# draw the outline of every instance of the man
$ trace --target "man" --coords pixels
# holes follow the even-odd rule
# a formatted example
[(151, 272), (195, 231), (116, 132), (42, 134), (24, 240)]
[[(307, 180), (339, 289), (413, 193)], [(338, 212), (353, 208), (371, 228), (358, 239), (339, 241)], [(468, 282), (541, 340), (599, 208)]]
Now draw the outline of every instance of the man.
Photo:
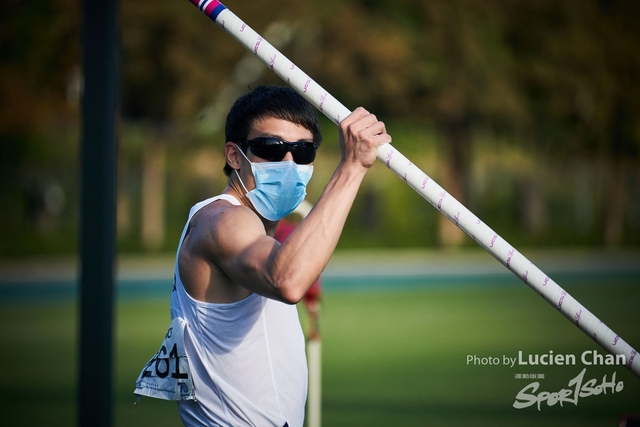
[[(281, 245), (273, 237), (280, 219), (292, 212), (303, 199), (321, 136), (316, 112), (302, 97), (289, 88), (261, 86), (239, 98), (231, 109), (226, 121), (225, 170), (229, 183), (221, 195), (201, 202), (192, 208), (178, 248), (171, 308), (172, 326), (158, 355), (148, 363), (139, 379), (137, 393), (143, 388), (161, 390), (154, 376), (194, 382), (179, 385), (190, 389), (177, 397), (180, 415), (185, 425), (302, 427), (307, 388), (307, 372), (303, 335), (295, 305), (319, 277), (332, 255), (362, 180), (376, 158), (377, 146), (392, 141), (381, 121), (360, 107), (340, 124), (339, 135), (342, 158), (314, 208)], [(188, 367), (179, 363), (184, 358), (188, 358)]]

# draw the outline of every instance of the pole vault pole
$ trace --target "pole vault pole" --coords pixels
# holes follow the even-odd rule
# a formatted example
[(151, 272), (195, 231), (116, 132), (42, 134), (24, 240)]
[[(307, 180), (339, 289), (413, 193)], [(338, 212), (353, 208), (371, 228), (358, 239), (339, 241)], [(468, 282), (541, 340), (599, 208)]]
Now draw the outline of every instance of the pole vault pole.
[[(525, 283), (552, 305), (586, 334), (610, 353), (616, 355), (624, 355), (627, 368), (640, 378), (640, 361), (636, 350), (627, 343), (570, 295), (548, 276), (502, 238), (398, 151), (390, 144), (384, 144), (378, 148), (377, 158), (411, 187)], [(294, 64), (217, 0), (188, 0), (263, 62), (281, 78), (330, 119), (338, 124), (351, 113), (348, 109)]]

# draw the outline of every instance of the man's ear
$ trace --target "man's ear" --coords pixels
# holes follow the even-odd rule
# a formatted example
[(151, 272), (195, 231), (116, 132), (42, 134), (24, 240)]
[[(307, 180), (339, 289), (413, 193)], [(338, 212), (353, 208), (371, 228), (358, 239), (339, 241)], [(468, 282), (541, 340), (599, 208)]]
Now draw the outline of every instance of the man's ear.
[(240, 150), (238, 146), (233, 142), (227, 142), (224, 147), (225, 158), (227, 163), (230, 167), (234, 169), (239, 170), (241, 166), (241, 159), (242, 155), (239, 150)]

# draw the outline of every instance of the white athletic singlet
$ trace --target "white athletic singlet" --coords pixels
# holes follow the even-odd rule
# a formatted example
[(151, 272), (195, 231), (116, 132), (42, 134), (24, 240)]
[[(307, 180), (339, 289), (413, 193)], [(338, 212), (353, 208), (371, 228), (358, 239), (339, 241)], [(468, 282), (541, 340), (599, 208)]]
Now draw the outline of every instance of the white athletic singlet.
[(296, 427), (303, 427), (307, 387), (307, 369), (304, 337), (295, 305), (290, 305), (255, 294), (237, 302), (228, 304), (208, 303), (195, 300), (186, 293), (179, 274), (178, 261), (181, 246), (191, 219), (201, 208), (216, 200), (223, 199), (237, 205), (241, 204), (233, 196), (221, 195), (196, 204), (191, 210), (178, 247), (175, 268), (175, 284), (171, 300), (171, 318), (181, 317), (190, 325), (185, 330), (185, 347), (194, 384), (196, 400), (178, 400), (179, 413), (186, 426), (253, 426)]

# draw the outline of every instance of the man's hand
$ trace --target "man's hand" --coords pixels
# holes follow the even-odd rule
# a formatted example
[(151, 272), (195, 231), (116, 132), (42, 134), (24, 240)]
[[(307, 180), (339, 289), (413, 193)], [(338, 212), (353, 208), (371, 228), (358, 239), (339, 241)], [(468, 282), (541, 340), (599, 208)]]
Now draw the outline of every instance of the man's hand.
[(362, 107), (359, 107), (339, 124), (339, 135), (340, 145), (342, 152), (342, 163), (349, 164), (354, 164), (368, 169), (372, 166), (376, 159), (377, 150), (380, 145), (391, 142), (391, 136), (386, 133), (386, 129), (384, 123), (378, 120), (375, 115), (370, 113)]

